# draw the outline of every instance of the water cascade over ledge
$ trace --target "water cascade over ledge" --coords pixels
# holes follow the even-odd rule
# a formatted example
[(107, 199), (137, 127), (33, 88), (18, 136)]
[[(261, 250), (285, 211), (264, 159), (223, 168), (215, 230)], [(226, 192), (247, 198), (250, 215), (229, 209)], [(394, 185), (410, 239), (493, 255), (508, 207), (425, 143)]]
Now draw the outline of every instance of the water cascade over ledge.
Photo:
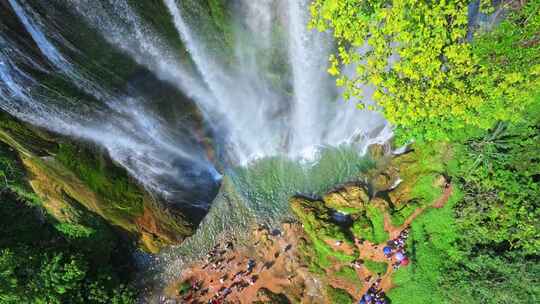
[[(242, 198), (234, 216), (277, 220), (287, 212), (286, 195), (297, 193), (316, 194), (335, 184), (352, 178), (363, 168), (361, 157), (369, 143), (386, 142), (392, 135), (391, 127), (376, 113), (356, 108), (356, 100), (345, 101), (327, 73), (326, 60), (335, 47), (331, 36), (307, 29), (310, 0), (231, 0), (219, 13), (206, 6), (204, 1), (186, 1), (164, 0), (146, 4), (128, 0), (81, 0), (40, 2), (27, 0), (5, 0), (2, 5), (11, 10), (12, 19), (0, 22), (0, 108), (17, 118), (60, 134), (91, 142), (106, 149), (112, 158), (150, 191), (162, 196), (173, 205), (186, 205), (206, 211), (210, 209), (214, 197), (208, 189), (217, 189), (222, 176), (227, 176), (227, 184)], [(218, 197), (215, 209), (202, 224), (222, 230), (232, 225), (223, 219), (227, 205)], [(34, 45), (24, 45), (20, 35), (28, 36)], [(370, 87), (366, 86), (365, 103), (369, 104)], [(81, 46), (81, 37), (88, 37), (87, 44)], [(202, 227), (200, 234), (212, 231)]]

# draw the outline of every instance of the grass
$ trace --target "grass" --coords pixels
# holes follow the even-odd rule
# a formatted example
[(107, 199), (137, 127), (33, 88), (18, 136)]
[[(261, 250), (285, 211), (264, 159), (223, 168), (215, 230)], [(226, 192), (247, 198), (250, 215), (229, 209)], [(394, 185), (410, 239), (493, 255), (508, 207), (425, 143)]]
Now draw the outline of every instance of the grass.
[(391, 222), (393, 226), (398, 227), (404, 224), (405, 220), (418, 208), (419, 208), (419, 204), (418, 203), (414, 201), (410, 201), (404, 206), (392, 213), (391, 214)]
[(389, 237), (388, 233), (384, 229), (384, 214), (382, 210), (372, 205), (367, 207), (367, 214), (372, 223), (373, 227), (373, 242), (378, 243), (382, 243), (387, 241)]
[(419, 199), (426, 204), (431, 204), (442, 195), (443, 191), (442, 191), (441, 187), (435, 186), (434, 183), (436, 179), (439, 175), (437, 174), (431, 174), (425, 175), (420, 177), (415, 184), (412, 190), (412, 194), (414, 198), (418, 198)]
[(342, 289), (336, 288), (330, 287), (332, 286), (327, 286), (326, 288), (326, 292), (327, 296), (331, 302), (329, 303), (342, 304), (347, 304), (352, 303), (355, 301), (354, 300), (349, 293)]
[(441, 270), (447, 261), (457, 258), (458, 253), (453, 244), (457, 237), (453, 214), (453, 207), (462, 195), (456, 187), (452, 196), (444, 208), (439, 209), (431, 208), (427, 210), (413, 222), (408, 244), (408, 251), (411, 262), (410, 266), (400, 268), (393, 276), (393, 281), (397, 286), (388, 293), (389, 298), (395, 303), (445, 303), (445, 298), (439, 287), (439, 283), (444, 274)]
[(370, 204), (366, 209), (366, 213), (361, 215), (355, 220), (351, 229), (352, 233), (358, 238), (362, 238), (374, 243), (382, 243), (388, 240), (389, 236), (387, 232), (384, 229), (384, 215), (383, 211), (379, 208)]
[(345, 280), (349, 282), (352, 282), (359, 286), (363, 285), (363, 283), (360, 279), (355, 269), (349, 266), (343, 266), (338, 270), (340, 271), (335, 272), (334, 275)]
[(364, 263), (365, 266), (368, 270), (374, 274), (382, 274), (386, 273), (388, 265), (386, 262), (377, 262), (369, 260), (365, 260)]

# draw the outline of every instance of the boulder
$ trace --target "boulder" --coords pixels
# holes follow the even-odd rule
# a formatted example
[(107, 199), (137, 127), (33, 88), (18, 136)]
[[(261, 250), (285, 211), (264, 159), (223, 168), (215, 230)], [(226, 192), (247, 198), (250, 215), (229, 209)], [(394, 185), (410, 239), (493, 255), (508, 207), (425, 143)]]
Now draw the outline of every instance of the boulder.
[(333, 209), (346, 213), (351, 213), (360, 211), (364, 209), (365, 204), (369, 202), (369, 196), (367, 186), (358, 184), (360, 185), (348, 185), (341, 188), (337, 190), (330, 192), (323, 196), (323, 200), (326, 206)]

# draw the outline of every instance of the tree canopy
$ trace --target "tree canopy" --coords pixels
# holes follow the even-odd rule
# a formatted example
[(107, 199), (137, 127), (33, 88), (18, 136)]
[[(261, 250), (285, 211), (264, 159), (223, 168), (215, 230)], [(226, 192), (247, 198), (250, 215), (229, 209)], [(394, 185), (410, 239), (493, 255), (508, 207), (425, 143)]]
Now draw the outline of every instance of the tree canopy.
[[(498, 121), (516, 121), (520, 119), (520, 115), (532, 101), (532, 92), (540, 83), (540, 47), (537, 41), (523, 41), (522, 37), (533, 37), (539, 26), (539, 3), (532, 1), (522, 9), (526, 13), (510, 16), (496, 33), (484, 33), (472, 43), (467, 39), (471, 28), (468, 18), (468, 1), (366, 0), (315, 0), (311, 7), (312, 18), (310, 26), (320, 31), (332, 30), (337, 42), (337, 52), (330, 57), (329, 73), (337, 77), (337, 85), (345, 88), (345, 97), (363, 97), (362, 85), (368, 83), (377, 86), (372, 98), (388, 120), (396, 125), (398, 138), (414, 138), (418, 140), (429, 140), (449, 138), (470, 130), (491, 128)], [(482, 0), (483, 12), (488, 14), (495, 9)], [(519, 48), (519, 51), (508, 57), (503, 48)], [(345, 73), (345, 67), (354, 67), (355, 73), (349, 75)], [(497, 7), (499, 14), (510, 7)], [(520, 26), (512, 27), (517, 22)]]

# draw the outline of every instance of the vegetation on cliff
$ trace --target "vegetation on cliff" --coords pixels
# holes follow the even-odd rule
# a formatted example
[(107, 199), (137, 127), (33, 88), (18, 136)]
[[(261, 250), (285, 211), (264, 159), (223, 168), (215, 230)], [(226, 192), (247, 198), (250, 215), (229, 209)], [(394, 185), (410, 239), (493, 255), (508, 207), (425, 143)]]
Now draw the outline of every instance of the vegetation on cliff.
[(72, 208), (78, 208), (84, 215), (80, 222), (61, 223), (47, 214), (41, 205), (41, 200), (35, 195), (26, 178), (26, 171), (22, 162), (15, 151), (4, 143), (0, 143), (0, 174), (2, 181), (0, 188), (0, 216), (2, 220), (0, 224), (0, 295), (0, 303), (134, 303), (135, 297), (134, 290), (126, 284), (130, 281), (133, 274), (133, 268), (126, 243), (116, 234), (111, 226), (98, 216), (91, 213), (82, 206), (72, 204)]

